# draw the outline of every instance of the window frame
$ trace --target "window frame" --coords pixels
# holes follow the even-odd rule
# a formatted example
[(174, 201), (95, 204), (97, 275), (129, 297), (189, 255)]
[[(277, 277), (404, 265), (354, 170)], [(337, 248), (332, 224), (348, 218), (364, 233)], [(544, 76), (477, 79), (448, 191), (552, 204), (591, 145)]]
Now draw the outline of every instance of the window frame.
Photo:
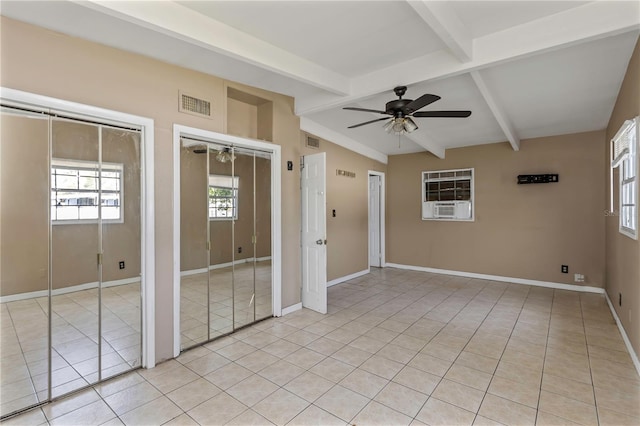
[[(119, 173), (119, 191), (101, 191), (99, 187), (94, 191), (86, 191), (89, 193), (98, 195), (102, 192), (119, 193), (119, 217), (115, 219), (103, 219), (100, 211), (103, 206), (97, 206), (100, 212), (97, 218), (77, 219), (54, 219), (51, 211), (51, 224), (55, 226), (62, 225), (95, 224), (99, 222), (111, 224), (120, 224), (124, 223), (124, 201), (125, 197), (124, 190), (124, 165), (121, 163), (113, 163), (78, 160), (59, 158), (51, 158), (50, 171), (50, 176), (52, 177), (54, 172), (54, 168), (65, 168), (75, 170), (79, 170), (95, 171), (100, 175), (96, 177), (100, 187), (102, 182), (102, 172), (115, 172)], [(54, 198), (54, 191), (59, 192), (73, 192), (69, 191), (59, 190), (53, 187), (55, 181), (51, 177), (49, 187), (50, 195), (50, 210), (56, 207), (51, 204)]]
[[(619, 130), (611, 141), (612, 165), (611, 163), (612, 173), (614, 168), (618, 168), (618, 181), (617, 185), (618, 193), (618, 212), (619, 232), (624, 235), (635, 240), (638, 240), (638, 201), (639, 195), (638, 186), (638, 156), (640, 124), (640, 118), (636, 117), (632, 119), (625, 121)], [(627, 149), (621, 148), (617, 145), (623, 137), (631, 137)], [(632, 226), (627, 226), (629, 218)], [(630, 209), (630, 213), (626, 212)]]
[[(238, 220), (239, 214), (239, 177), (237, 176), (226, 175), (210, 174), (208, 180), (208, 192), (207, 203), (208, 209), (207, 209), (209, 221), (225, 221)], [(223, 199), (232, 199), (232, 205), (233, 215), (229, 216), (211, 216), (211, 203), (212, 197), (209, 191), (213, 188), (231, 190), (234, 194), (230, 197), (216, 197)], [(212, 185), (212, 179), (228, 179), (232, 182), (231, 186), (225, 185)]]
[[(421, 219), (425, 221), (438, 221), (461, 222), (475, 222), (475, 168), (471, 167), (466, 168), (442, 170), (427, 170), (421, 172), (421, 206), (428, 202), (441, 203), (451, 203), (469, 201), (471, 213), (469, 218), (443, 217), (425, 217), (423, 212)], [(427, 188), (430, 183), (451, 182), (462, 181), (469, 180), (469, 189), (464, 189), (464, 193), (468, 191), (469, 195), (469, 199), (456, 199), (455, 195), (458, 189), (455, 185), (453, 189), (454, 199), (450, 200), (429, 200), (427, 196)], [(458, 173), (468, 173), (468, 176), (463, 175), (457, 176)], [(439, 174), (439, 178), (430, 178), (435, 174)], [(452, 174), (455, 176), (441, 176), (444, 174)], [(442, 190), (440, 184), (438, 192)]]

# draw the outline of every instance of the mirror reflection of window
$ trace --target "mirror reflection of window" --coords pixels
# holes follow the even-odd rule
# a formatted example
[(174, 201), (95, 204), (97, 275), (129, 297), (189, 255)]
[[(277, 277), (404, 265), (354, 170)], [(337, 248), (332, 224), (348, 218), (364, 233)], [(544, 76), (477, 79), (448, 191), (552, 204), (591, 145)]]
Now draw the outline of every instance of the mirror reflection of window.
[(122, 190), (122, 177), (123, 165), (103, 163), (100, 171), (98, 163), (59, 159), (51, 159), (51, 217), (54, 224), (75, 223), (87, 221), (96, 221), (99, 217), (98, 206), (101, 206), (101, 215), (103, 220), (121, 222), (123, 218), (121, 213), (123, 197)]
[(213, 220), (218, 219), (238, 219), (238, 195), (239, 179), (236, 175), (235, 177), (222, 175), (209, 175), (209, 186), (208, 190), (209, 198), (209, 219)]

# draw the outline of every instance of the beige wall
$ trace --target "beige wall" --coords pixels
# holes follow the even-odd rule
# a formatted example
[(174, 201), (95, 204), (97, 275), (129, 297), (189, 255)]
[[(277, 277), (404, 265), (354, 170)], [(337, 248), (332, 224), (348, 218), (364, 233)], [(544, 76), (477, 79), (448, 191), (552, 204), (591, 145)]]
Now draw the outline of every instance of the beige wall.
[[(282, 303), (284, 307), (300, 302), (300, 228), (299, 171), (286, 172), (286, 160), (298, 161), (299, 155), (299, 119), (293, 112), (294, 106), (291, 98), (229, 82), (203, 73), (192, 71), (134, 54), (71, 37), (2, 17), (0, 22), (2, 59), (0, 66), (1, 84), (6, 87), (147, 117), (154, 119), (155, 190), (156, 312), (156, 351), (157, 361), (171, 358), (173, 350), (173, 287), (172, 276), (173, 234), (172, 193), (172, 128), (174, 123), (218, 132), (226, 131), (226, 88), (231, 87), (272, 102), (272, 141), (282, 146), (283, 169), (282, 176), (283, 254)], [(212, 99), (213, 119), (208, 119), (178, 112), (178, 97), (181, 90), (192, 95)]]
[[(2, 203), (0, 207), (0, 295), (4, 296), (26, 292), (48, 290), (48, 252), (48, 212), (50, 191), (46, 184), (50, 171), (48, 167), (48, 120), (3, 114), (0, 129), (1, 141), (14, 140), (20, 143), (0, 143), (0, 189), (2, 196)], [(29, 171), (28, 175), (21, 179), (15, 178), (22, 175), (25, 170)], [(45, 185), (34, 185), (34, 182), (45, 182)]]
[[(206, 154), (193, 153), (193, 147), (181, 148), (181, 271), (187, 271), (230, 262), (254, 257), (252, 239), (254, 228), (254, 161), (253, 156), (238, 153), (234, 162), (233, 174), (239, 178), (238, 195), (238, 218), (233, 226), (229, 220), (213, 220), (209, 222), (211, 249), (209, 262), (207, 262), (206, 244), (207, 214), (207, 189)], [(256, 193), (256, 217), (255, 228), (257, 237), (256, 258), (271, 256), (271, 211), (270, 160), (256, 157)], [(217, 150), (210, 153), (210, 174), (232, 175), (231, 163), (220, 163), (215, 160)], [(235, 227), (232, 237), (232, 226)], [(242, 252), (237, 252), (240, 247)]]
[[(385, 172), (387, 168), (384, 164), (346, 149), (340, 146), (321, 139), (319, 149), (307, 148), (305, 144), (307, 134), (302, 132), (300, 145), (303, 155), (309, 155), (321, 152), (326, 152), (326, 181), (327, 203), (326, 219), (327, 227), (327, 277), (329, 281), (368, 269), (368, 170)], [(355, 172), (356, 178), (337, 176), (336, 169)], [(332, 217), (332, 212), (335, 208), (337, 217)]]
[(231, 98), (227, 98), (227, 134), (253, 139), (257, 139), (258, 127), (258, 107), (254, 105)]
[[(3, 195), (8, 202), (3, 203), (2, 226), (4, 230), (2, 242), (3, 262), (0, 295), (5, 296), (47, 289), (49, 232), (47, 212), (50, 196), (48, 185), (48, 121), (21, 117), (2, 115), (2, 141), (20, 140), (20, 144), (6, 144), (3, 149)], [(103, 261), (102, 282), (139, 277), (140, 271), (140, 189), (139, 135), (114, 129), (103, 129), (102, 161), (123, 164), (124, 198), (123, 223), (107, 223), (103, 224), (102, 243)], [(52, 288), (56, 289), (97, 282), (99, 278), (96, 263), (96, 255), (99, 250), (99, 233), (97, 223), (89, 224), (61, 224), (52, 226)], [(98, 162), (98, 128), (92, 125), (52, 120), (52, 158)], [(119, 269), (118, 261), (125, 261), (125, 269)]]
[[(606, 290), (631, 342), (636, 354), (640, 354), (640, 242), (620, 234), (618, 230), (619, 224), (619, 216), (608, 216), (606, 220)], [(610, 164), (609, 151), (610, 142), (624, 122), (624, 121), (640, 115), (640, 42), (638, 42), (632, 56), (611, 117), (606, 132), (606, 140), (603, 155)], [(615, 211), (619, 210), (617, 185), (618, 181), (617, 172), (614, 181)], [(622, 294), (622, 306), (619, 305), (619, 294)], [(607, 185), (607, 204), (609, 199), (609, 185)]]
[[(138, 134), (115, 129), (102, 129), (102, 161), (109, 163), (123, 164), (123, 223), (104, 223), (102, 231), (102, 250), (103, 254), (102, 281), (109, 281), (139, 277), (141, 261), (140, 224), (140, 138)], [(99, 232), (97, 224), (65, 224), (52, 226), (52, 288), (55, 289), (98, 281), (96, 262), (96, 255), (99, 245)], [(98, 128), (91, 125), (54, 120), (52, 124), (52, 158), (88, 161), (98, 161)], [(119, 270), (118, 261), (125, 261), (125, 269)]]
[[(584, 285), (602, 287), (604, 282), (604, 196), (605, 168), (602, 154), (603, 132), (590, 132), (522, 141), (520, 152), (514, 151), (505, 143), (447, 150), (445, 159), (438, 159), (427, 153), (391, 156), (388, 163), (386, 250), (387, 262), (442, 269), (572, 284), (574, 272), (587, 275)], [(475, 168), (475, 222), (421, 221), (421, 171), (442, 169)], [(516, 185), (517, 174), (559, 173), (559, 183)], [(561, 274), (561, 264), (569, 265), (569, 274)]]

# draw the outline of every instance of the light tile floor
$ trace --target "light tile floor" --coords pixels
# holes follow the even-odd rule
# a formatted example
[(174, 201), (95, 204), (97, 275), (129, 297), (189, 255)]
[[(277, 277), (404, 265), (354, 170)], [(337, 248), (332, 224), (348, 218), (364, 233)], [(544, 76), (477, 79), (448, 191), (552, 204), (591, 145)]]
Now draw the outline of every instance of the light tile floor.
[[(230, 267), (211, 269), (208, 281), (206, 272), (181, 277), (181, 348), (186, 349), (232, 331), (245, 325), (272, 315), (271, 270), (271, 260), (257, 261), (254, 268), (254, 262), (235, 265), (233, 269)], [(209, 312), (207, 312), (207, 297), (209, 300)], [(209, 293), (209, 297), (207, 293), (207, 285)]]
[[(49, 341), (48, 318), (49, 304), (47, 296), (0, 304), (0, 416), (48, 399), (48, 353)], [(56, 397), (98, 381), (98, 289), (88, 289), (54, 296), (51, 302), (52, 312), (52, 396)], [(102, 294), (102, 378), (110, 377), (139, 366), (141, 341), (140, 326), (140, 282), (104, 288)]]
[(386, 268), (329, 289), (329, 314), (323, 315), (304, 309), (281, 318), (269, 319), (229, 336), (187, 351), (153, 369), (135, 371), (65, 399), (8, 420), (5, 424), (166, 425), (271, 425), (459, 425), (529, 425), (605, 425), (640, 424), (640, 380), (602, 295), (446, 276)]

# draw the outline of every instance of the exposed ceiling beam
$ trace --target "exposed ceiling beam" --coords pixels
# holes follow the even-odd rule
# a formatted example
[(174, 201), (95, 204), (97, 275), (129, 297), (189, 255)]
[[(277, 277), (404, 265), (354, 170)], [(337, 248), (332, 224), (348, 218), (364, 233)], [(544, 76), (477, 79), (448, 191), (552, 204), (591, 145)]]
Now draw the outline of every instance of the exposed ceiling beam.
[(388, 156), (357, 141), (305, 117), (300, 117), (300, 130), (307, 132), (357, 153), (385, 164), (388, 162)]
[(487, 86), (479, 71), (471, 71), (471, 76), (493, 114), (495, 118), (511, 145), (514, 151), (519, 151), (520, 147), (520, 140), (509, 119), (503, 108), (498, 104), (490, 90)]
[(167, 1), (139, 2), (92, 0), (79, 3), (84, 6), (194, 44), (209, 50), (244, 62), (341, 96), (350, 93), (350, 79), (331, 70), (261, 40), (174, 2)]
[(473, 60), (462, 63), (449, 51), (439, 51), (376, 71), (352, 80), (352, 90), (350, 95), (346, 96), (300, 99), (296, 104), (296, 113), (300, 115), (309, 114), (344, 105), (360, 99), (387, 91), (399, 84), (407, 85), (450, 77), (517, 59), (521, 59), (542, 53), (634, 30), (640, 29), (640, 2), (632, 1), (611, 2), (605, 1), (593, 2), (492, 34), (474, 39)]
[(473, 41), (467, 32), (464, 26), (451, 6), (446, 2), (437, 2), (422, 0), (420, 1), (408, 1), (408, 3), (446, 45), (456, 58), (463, 62), (467, 62), (471, 60), (473, 56)]
[(418, 135), (417, 133), (406, 134), (403, 136), (412, 141), (430, 152), (437, 157), (441, 159), (445, 159), (445, 148), (440, 145), (434, 141), (428, 136), (424, 132)]

